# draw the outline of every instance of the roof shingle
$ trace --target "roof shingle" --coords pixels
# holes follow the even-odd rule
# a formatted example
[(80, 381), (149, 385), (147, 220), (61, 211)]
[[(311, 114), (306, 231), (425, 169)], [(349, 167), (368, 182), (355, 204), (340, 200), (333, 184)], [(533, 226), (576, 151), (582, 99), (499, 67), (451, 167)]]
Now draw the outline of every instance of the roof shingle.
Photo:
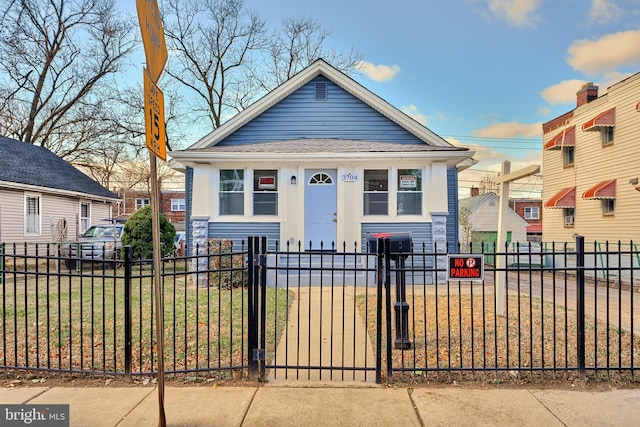
[(118, 195), (110, 191), (50, 151), (42, 147), (5, 137), (0, 135), (0, 181), (50, 188), (81, 193), (92, 196), (117, 199)]

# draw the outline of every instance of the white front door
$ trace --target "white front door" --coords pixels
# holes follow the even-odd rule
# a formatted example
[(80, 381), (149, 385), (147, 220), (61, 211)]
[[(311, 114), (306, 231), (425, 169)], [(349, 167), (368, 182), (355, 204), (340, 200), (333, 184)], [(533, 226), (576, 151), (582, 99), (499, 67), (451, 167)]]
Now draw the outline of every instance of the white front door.
[(337, 236), (337, 170), (305, 170), (305, 237), (304, 248), (308, 249), (311, 241), (311, 249), (320, 249), (320, 243), (323, 242), (323, 249), (328, 250), (332, 249), (332, 245), (335, 241)]

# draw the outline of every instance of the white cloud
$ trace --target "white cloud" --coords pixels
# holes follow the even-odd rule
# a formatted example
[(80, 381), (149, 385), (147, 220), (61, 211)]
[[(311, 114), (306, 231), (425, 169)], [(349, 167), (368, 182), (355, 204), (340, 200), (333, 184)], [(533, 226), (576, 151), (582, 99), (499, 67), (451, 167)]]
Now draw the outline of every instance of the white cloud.
[(396, 65), (391, 66), (383, 65), (375, 65), (369, 62), (364, 61), (360, 61), (356, 64), (356, 68), (372, 79), (379, 82), (383, 82), (391, 79), (395, 77), (400, 71), (400, 67)]
[(606, 35), (596, 40), (588, 40), (586, 39), (574, 41), (568, 49), (569, 56), (568, 63), (575, 69), (589, 75), (594, 75), (600, 73), (604, 73), (616, 70), (623, 66), (636, 66), (640, 65), (640, 30), (630, 30)]
[(566, 80), (545, 89), (540, 93), (542, 98), (552, 105), (574, 103), (576, 102), (576, 94), (586, 82), (586, 81), (578, 79), (573, 79), (569, 80)]
[(545, 116), (549, 115), (551, 112), (551, 111), (549, 107), (543, 107), (538, 110), (538, 112), (539, 114)]
[(523, 138), (538, 137), (542, 137), (542, 123), (526, 124), (515, 122), (496, 122), (482, 129), (474, 131), (475, 136), (494, 138), (514, 138), (518, 137)]
[(408, 105), (410, 106), (403, 107), (402, 110), (405, 114), (412, 118), (421, 124), (426, 126), (428, 120), (426, 115), (420, 113), (418, 108), (414, 105)]
[(536, 13), (541, 4), (542, 0), (488, 0), (488, 7), (492, 14), (497, 17), (504, 20), (511, 25), (518, 27), (534, 27), (540, 19)]
[(623, 10), (619, 7), (612, 1), (606, 0), (593, 0), (590, 12), (590, 22), (596, 24), (605, 24), (613, 22), (618, 20), (623, 14)]

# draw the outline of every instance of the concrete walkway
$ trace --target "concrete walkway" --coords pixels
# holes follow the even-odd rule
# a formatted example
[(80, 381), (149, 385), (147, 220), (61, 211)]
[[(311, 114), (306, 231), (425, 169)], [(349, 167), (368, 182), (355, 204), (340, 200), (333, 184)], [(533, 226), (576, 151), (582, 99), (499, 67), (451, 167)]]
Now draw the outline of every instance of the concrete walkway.
[[(356, 292), (353, 287), (324, 287), (312, 286), (293, 290), (294, 297), (285, 330), (277, 348), (273, 364), (282, 367), (270, 370), (267, 384), (273, 385), (285, 381), (311, 381), (324, 380), (370, 382), (375, 382), (375, 363), (374, 348), (367, 333), (364, 320), (356, 308)], [(365, 374), (364, 368), (373, 369)]]
[[(165, 413), (168, 426), (311, 426), (544, 426), (574, 426), (578, 427), (599, 426), (637, 426), (640, 418), (640, 390), (617, 390), (601, 392), (525, 389), (474, 389), (462, 387), (389, 388), (377, 386), (335, 387), (337, 383), (331, 382), (318, 387), (303, 387), (286, 385), (278, 387), (167, 387), (165, 391)], [(0, 390), (0, 404), (23, 404), (26, 411), (31, 404), (70, 404), (70, 426), (86, 427), (157, 426), (159, 418), (157, 388), (148, 386), (121, 388), (66, 388), (26, 387)], [(0, 411), (0, 425), (4, 425), (4, 411)]]

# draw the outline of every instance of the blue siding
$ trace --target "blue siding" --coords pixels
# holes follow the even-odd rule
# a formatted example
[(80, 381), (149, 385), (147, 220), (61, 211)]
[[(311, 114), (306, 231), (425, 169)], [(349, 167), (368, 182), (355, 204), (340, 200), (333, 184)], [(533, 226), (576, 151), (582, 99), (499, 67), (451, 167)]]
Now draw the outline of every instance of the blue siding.
[(246, 251), (246, 243), (249, 236), (267, 236), (268, 240), (268, 250), (275, 250), (276, 244), (280, 239), (280, 223), (238, 223), (210, 222), (208, 232), (209, 238), (214, 238), (229, 239), (233, 241), (233, 249), (238, 251), (243, 249), (243, 242)]
[(452, 168), (448, 170), (448, 211), (449, 213), (447, 217), (447, 240), (449, 247), (449, 252), (457, 253), (458, 239), (459, 234), (458, 231), (459, 224), (458, 223), (458, 173), (457, 168)]
[(427, 222), (421, 223), (370, 223), (362, 224), (361, 237), (362, 250), (365, 251), (367, 242), (367, 234), (371, 233), (373, 234), (381, 232), (405, 232), (410, 231), (412, 234), (412, 240), (415, 253), (416, 252), (422, 252), (424, 246), (426, 251), (432, 251), (432, 224)]
[[(219, 143), (218, 145), (234, 145), (285, 140), (320, 138), (366, 140), (407, 144), (425, 144), (421, 140), (349, 93), (322, 76), (318, 76)], [(314, 101), (314, 88), (317, 81), (327, 81), (328, 97), (327, 101)]]

